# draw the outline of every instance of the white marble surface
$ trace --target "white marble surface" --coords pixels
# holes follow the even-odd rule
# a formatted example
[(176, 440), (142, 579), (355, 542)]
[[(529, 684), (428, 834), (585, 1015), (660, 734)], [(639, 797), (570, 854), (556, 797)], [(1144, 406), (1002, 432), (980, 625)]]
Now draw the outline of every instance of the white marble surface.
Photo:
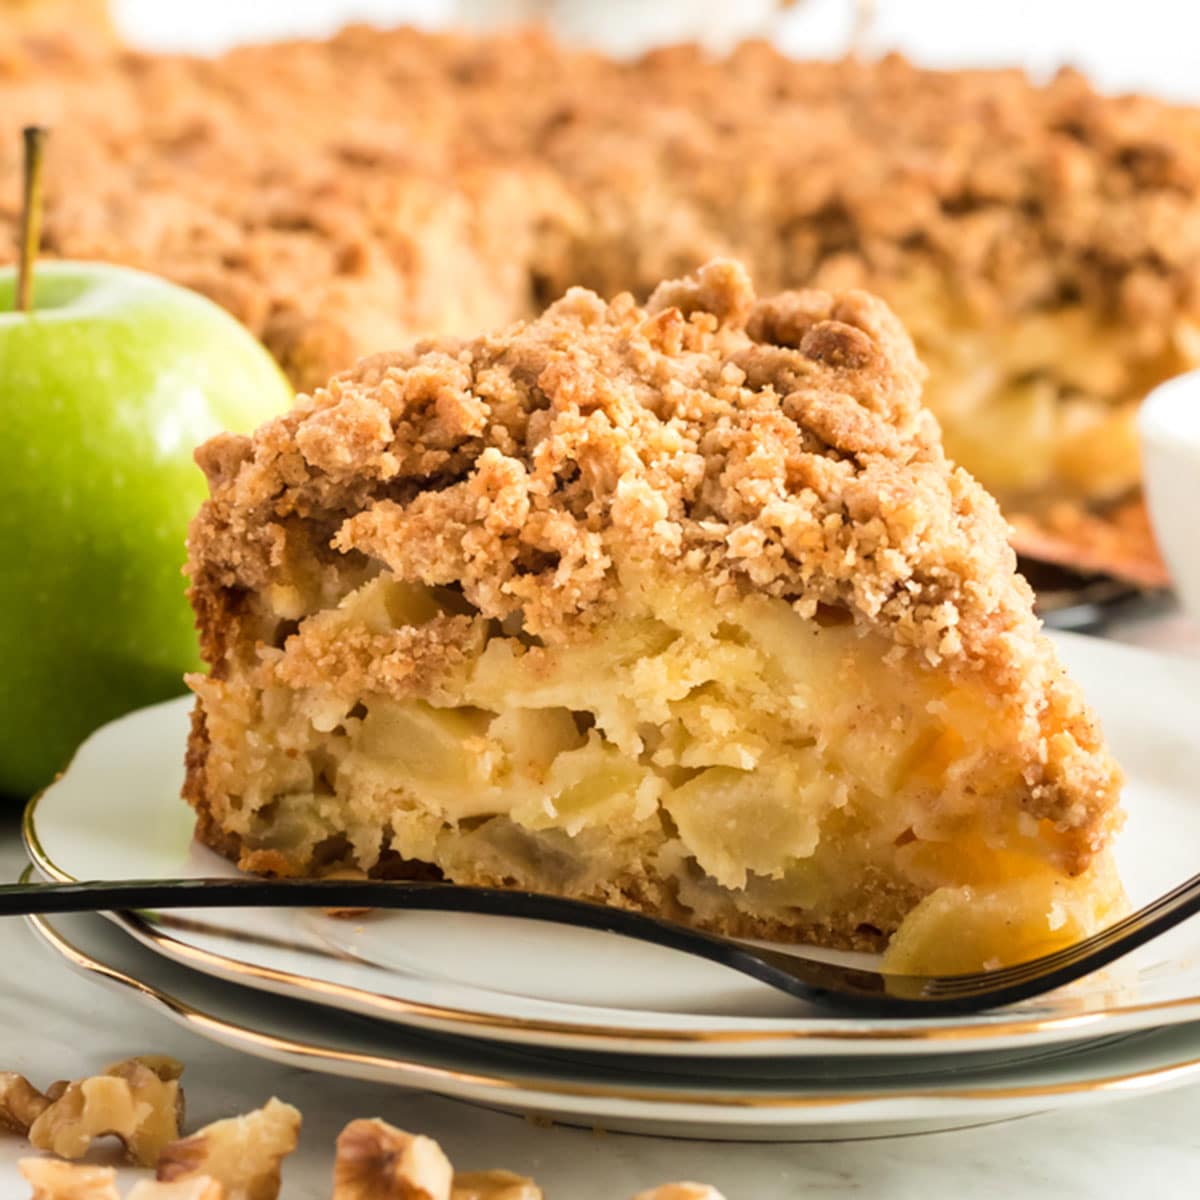
[[(502, 1165), (537, 1178), (550, 1200), (627, 1200), (636, 1190), (671, 1179), (690, 1178), (713, 1183), (731, 1200), (821, 1200), (852, 1195), (900, 1200), (1011, 1200), (1069, 1200), (1138, 1195), (1159, 1198), (1194, 1197), (1200, 1175), (1200, 1086), (1067, 1114), (1048, 1114), (960, 1132), (854, 1142), (761, 1145), (688, 1142), (541, 1127), (468, 1104), (276, 1066), (220, 1048), (70, 971), (39, 943), (21, 920), (0, 920), (0, 1070), (18, 1070), (38, 1083), (85, 1074), (130, 1053), (171, 1053), (185, 1063), (190, 1125), (257, 1106), (274, 1094), (298, 1106), (306, 1118), (300, 1148), (285, 1166), (283, 1200), (314, 1200), (328, 1196), (333, 1144), (340, 1127), (357, 1116), (376, 1116), (438, 1138), (457, 1165), (465, 1169)], [(1200, 656), (1200, 627), (1170, 613), (1150, 623), (1132, 622), (1112, 632), (1121, 640)], [(15, 1163), (28, 1150), (23, 1139), (0, 1133), (0, 1200), (28, 1196)], [(0, 818), (0, 880), (14, 880), (24, 865), (15, 812)]]

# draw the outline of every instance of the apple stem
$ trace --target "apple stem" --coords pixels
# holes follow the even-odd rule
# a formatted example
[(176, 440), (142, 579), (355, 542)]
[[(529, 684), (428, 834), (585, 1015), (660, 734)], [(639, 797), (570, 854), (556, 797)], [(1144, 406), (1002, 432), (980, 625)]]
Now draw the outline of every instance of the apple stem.
[(39, 126), (27, 126), (22, 131), (24, 151), (23, 172), (23, 192), (18, 251), (18, 271), (15, 307), (17, 311), (28, 312), (32, 305), (33, 268), (40, 244), (42, 167), (47, 129)]

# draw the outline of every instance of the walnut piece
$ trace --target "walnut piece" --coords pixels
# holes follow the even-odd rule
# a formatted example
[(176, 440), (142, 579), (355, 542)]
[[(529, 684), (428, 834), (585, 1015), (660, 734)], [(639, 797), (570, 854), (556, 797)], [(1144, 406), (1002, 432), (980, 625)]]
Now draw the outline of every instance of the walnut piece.
[(68, 1083), (31, 1124), (28, 1133), (32, 1146), (70, 1160), (82, 1157), (96, 1138), (111, 1135), (120, 1138), (131, 1160), (141, 1166), (154, 1166), (163, 1147), (177, 1138), (182, 1117), (182, 1093), (178, 1080), (183, 1067), (173, 1060), (156, 1056), (143, 1059), (133, 1058), (111, 1065), (103, 1074)]
[(639, 1192), (632, 1200), (724, 1200), (723, 1194), (710, 1185), (688, 1182), (675, 1182), (665, 1184)]
[(164, 1082), (179, 1080), (184, 1072), (183, 1064), (170, 1056), (150, 1054), (152, 1055), (142, 1055), (119, 1061), (105, 1068), (104, 1074), (124, 1076), (136, 1065), (149, 1069)]
[(261, 1108), (241, 1116), (215, 1121), (192, 1134), (165, 1147), (158, 1161), (157, 1179), (164, 1183), (209, 1176), (223, 1187), (226, 1200), (275, 1200), (280, 1190), (282, 1160), (296, 1148), (302, 1115), (292, 1106), (273, 1098)]
[(503, 1169), (494, 1169), (475, 1172), (455, 1173), (452, 1185), (451, 1200), (543, 1200), (543, 1192), (533, 1180)]
[(116, 1185), (116, 1173), (113, 1168), (76, 1164), (48, 1158), (26, 1158), (18, 1161), (18, 1168), (33, 1188), (31, 1200), (120, 1200)]
[(441, 1147), (433, 1139), (404, 1132), (378, 1119), (359, 1119), (348, 1124), (337, 1139), (332, 1200), (450, 1200), (453, 1170)]
[(171, 1182), (165, 1182), (146, 1180), (139, 1181), (126, 1196), (125, 1200), (226, 1200), (225, 1190), (218, 1181), (207, 1175), (199, 1175)]
[(26, 1135), (33, 1123), (50, 1104), (50, 1098), (35, 1088), (25, 1077), (13, 1072), (0, 1072), (0, 1129)]

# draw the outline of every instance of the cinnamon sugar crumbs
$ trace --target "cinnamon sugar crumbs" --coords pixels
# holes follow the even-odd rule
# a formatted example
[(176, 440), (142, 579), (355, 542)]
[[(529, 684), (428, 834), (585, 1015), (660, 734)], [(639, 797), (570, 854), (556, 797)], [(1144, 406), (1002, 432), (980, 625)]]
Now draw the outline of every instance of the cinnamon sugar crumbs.
[(246, 47), (212, 59), (138, 53), (77, 29), (25, 39), (6, 29), (0, 48), (0, 245), (15, 246), (19, 126), (36, 122), (56, 126), (47, 185), (46, 252), (142, 266), (211, 295), (265, 340), (299, 387), (314, 387), (361, 355), (426, 332), (473, 332), (532, 314), (571, 285), (646, 296), (656, 283), (726, 253), (748, 262), (764, 292), (809, 284), (882, 290), (931, 269), (945, 279), (960, 304), (994, 314), (1054, 308), (1077, 300), (1160, 342), (1179, 312), (1200, 312), (1200, 112), (1143, 97), (1099, 95), (1078, 72), (1064, 71), (1043, 86), (1014, 70), (923, 70), (894, 55), (879, 61), (795, 62), (763, 42), (748, 42), (723, 59), (680, 45), (625, 63), (561, 46), (532, 31), (481, 36), (351, 27), (325, 41)]
[[(615, 564), (626, 560), (702, 577), (715, 592), (750, 589), (785, 598), (806, 615), (831, 605), (927, 659), (1013, 672), (1013, 646), (1032, 641), (1036, 625), (995, 504), (971, 478), (946, 462), (932, 417), (920, 405), (922, 373), (907, 335), (884, 303), (862, 292), (801, 292), (759, 300), (742, 266), (718, 259), (693, 276), (659, 286), (643, 309), (626, 294), (609, 303), (577, 288), (535, 320), (469, 343), (428, 343), (420, 353), (370, 358), (246, 440), (223, 437), (200, 452), (214, 491), (192, 530), (192, 569), (197, 591), (233, 579), (250, 588), (267, 573), (265, 527), (321, 513), (336, 552), (383, 564), (400, 580), (460, 585), (467, 602), (487, 618), (521, 617), (528, 633), (552, 642), (600, 611), (618, 586)], [(298, 641), (286, 668), (299, 686), (305, 670), (327, 667)], [(355, 659), (389, 659), (375, 644), (337, 648), (347, 671)], [(410, 672), (419, 661), (407, 646), (393, 656)]]

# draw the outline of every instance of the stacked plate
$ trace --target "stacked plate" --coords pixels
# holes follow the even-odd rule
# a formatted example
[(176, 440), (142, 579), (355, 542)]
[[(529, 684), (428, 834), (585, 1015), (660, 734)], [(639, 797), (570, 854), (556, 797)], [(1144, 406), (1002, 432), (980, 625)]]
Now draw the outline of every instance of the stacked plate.
[[(207, 910), (36, 920), (38, 934), (72, 966), (133, 996), (206, 1037), (266, 1058), (466, 1099), (541, 1117), (609, 1129), (733, 1139), (828, 1139), (958, 1127), (1200, 1080), (1200, 927), (1184, 927), (1113, 969), (1050, 996), (983, 1015), (932, 1020), (867, 1020), (808, 1008), (725, 969), (611, 935), (510, 919), (422, 912), (331, 915), (318, 911)], [(30, 806), (24, 832), (35, 867), (46, 879), (171, 878), (235, 874), (231, 865), (192, 841), (190, 813), (178, 798), (189, 703), (181, 699), (131, 715), (97, 732), (62, 778)], [(1200, 836), (1200, 665), (1062, 633), (1056, 638), (1069, 668), (1088, 693), (1129, 776), (1126, 798), (1130, 819), (1118, 853), (1134, 904), (1138, 905), (1194, 874)]]

